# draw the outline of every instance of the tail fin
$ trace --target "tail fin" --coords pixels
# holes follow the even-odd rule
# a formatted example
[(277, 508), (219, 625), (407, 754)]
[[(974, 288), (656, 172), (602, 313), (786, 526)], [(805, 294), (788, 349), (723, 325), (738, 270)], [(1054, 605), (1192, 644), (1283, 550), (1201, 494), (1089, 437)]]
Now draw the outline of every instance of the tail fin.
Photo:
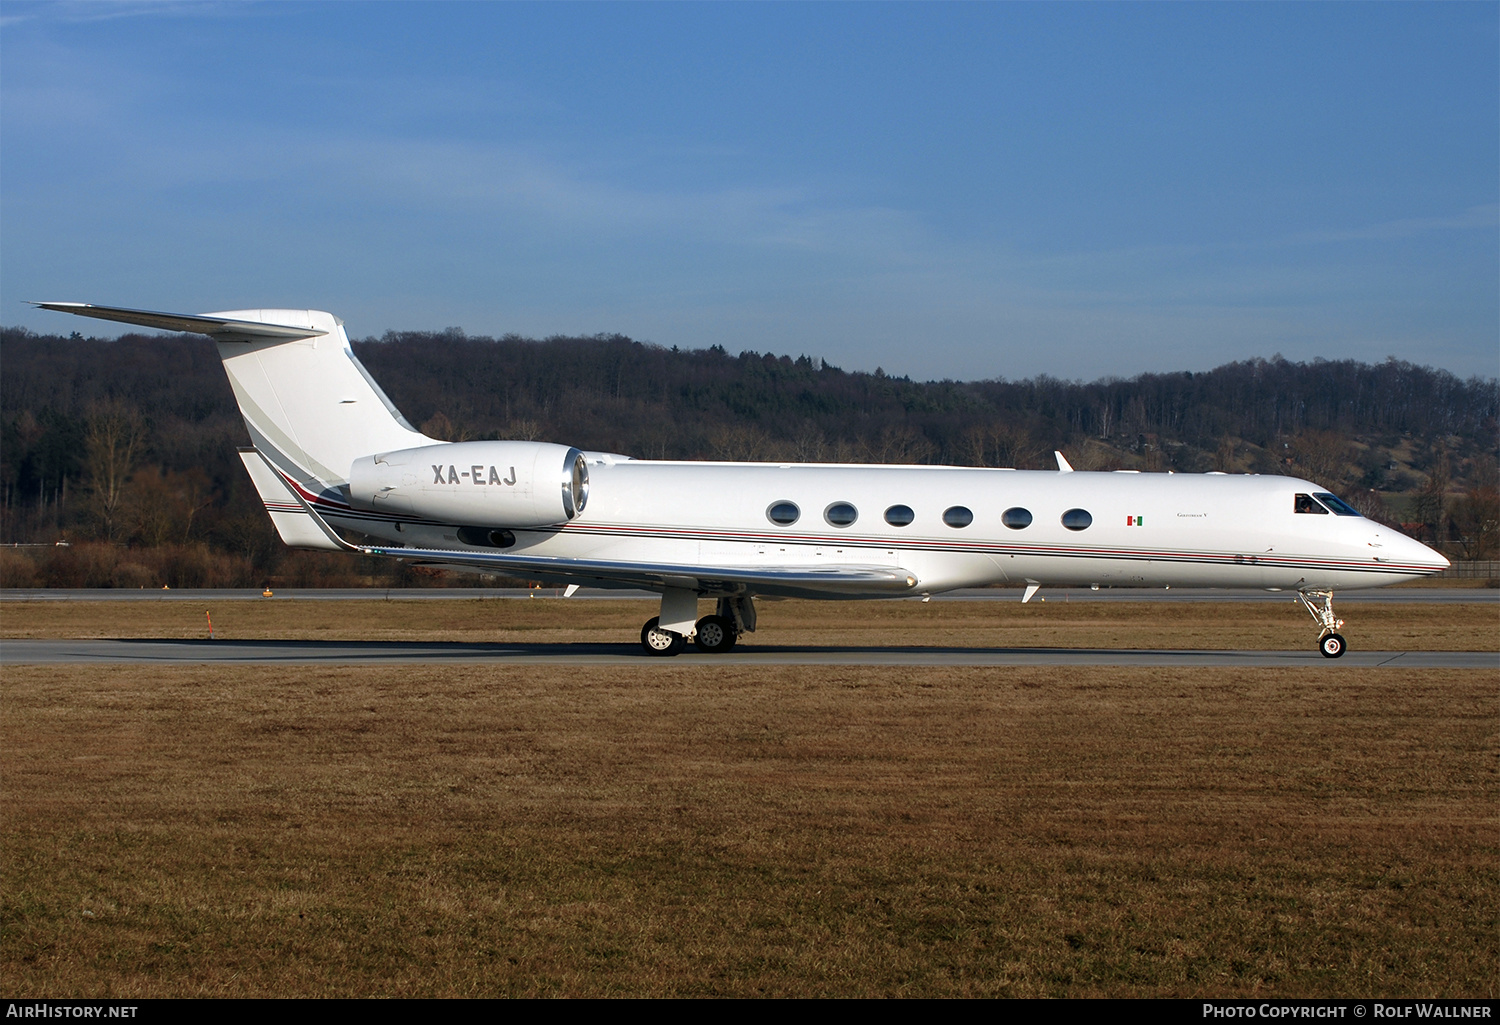
[(354, 460), (376, 452), (420, 446), (431, 442), (406, 421), (352, 353), (342, 322), (328, 313), (317, 311), (254, 310), (215, 315), (223, 317), (318, 329), (318, 334), (294, 340), (260, 338), (218, 341), (219, 352), (254, 446), (315, 494), (346, 483)]
[(172, 314), (74, 303), (33, 303), (45, 309), (163, 329), (200, 333), (214, 338), (255, 449), (281, 471), (315, 495), (347, 483), (353, 460), (376, 452), (416, 447), (437, 442), (420, 434), (403, 417), (352, 353), (342, 321), (324, 311), (264, 309), (193, 315)]

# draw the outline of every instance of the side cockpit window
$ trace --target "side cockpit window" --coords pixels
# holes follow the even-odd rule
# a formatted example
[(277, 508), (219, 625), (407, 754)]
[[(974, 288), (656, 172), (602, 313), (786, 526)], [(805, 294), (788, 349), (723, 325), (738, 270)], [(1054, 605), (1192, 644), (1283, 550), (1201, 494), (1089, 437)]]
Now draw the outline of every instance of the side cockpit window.
[(1294, 504), (1294, 511), (1298, 514), (1310, 514), (1327, 515), (1328, 511), (1309, 495), (1300, 493), (1295, 495)]

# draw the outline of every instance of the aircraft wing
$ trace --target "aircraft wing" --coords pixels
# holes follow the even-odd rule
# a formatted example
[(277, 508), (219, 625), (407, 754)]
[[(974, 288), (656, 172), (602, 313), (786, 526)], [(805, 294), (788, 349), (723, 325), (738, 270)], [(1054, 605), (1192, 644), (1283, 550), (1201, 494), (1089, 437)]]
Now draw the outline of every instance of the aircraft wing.
[(916, 574), (894, 566), (835, 564), (824, 566), (697, 566), (685, 564), (563, 558), (514, 553), (355, 545), (342, 538), (298, 491), (285, 489), (303, 508), (334, 548), (362, 554), (400, 558), (419, 566), (484, 570), (535, 579), (609, 587), (636, 587), (652, 590), (671, 588), (694, 590), (704, 595), (732, 595), (750, 592), (795, 597), (886, 595), (909, 592), (919, 584)]
[(802, 596), (897, 594), (911, 591), (919, 582), (912, 572), (893, 566), (842, 564), (823, 566), (698, 566), (683, 564), (574, 559), (518, 554), (368, 546), (350, 546), (361, 553), (402, 558), (415, 565), (485, 570), (536, 579), (611, 587), (638, 587), (656, 591), (667, 587), (690, 589), (705, 595), (731, 595), (749, 592)]

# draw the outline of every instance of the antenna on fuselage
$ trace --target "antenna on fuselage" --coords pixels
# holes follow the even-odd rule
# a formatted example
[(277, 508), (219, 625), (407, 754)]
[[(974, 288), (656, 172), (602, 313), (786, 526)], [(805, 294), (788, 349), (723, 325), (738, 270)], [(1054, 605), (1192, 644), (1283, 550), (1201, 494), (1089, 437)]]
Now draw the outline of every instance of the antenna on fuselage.
[(1054, 453), (1058, 466), (1058, 472), (1073, 472), (1073, 468), (1068, 462), (1060, 451), (1055, 450)]

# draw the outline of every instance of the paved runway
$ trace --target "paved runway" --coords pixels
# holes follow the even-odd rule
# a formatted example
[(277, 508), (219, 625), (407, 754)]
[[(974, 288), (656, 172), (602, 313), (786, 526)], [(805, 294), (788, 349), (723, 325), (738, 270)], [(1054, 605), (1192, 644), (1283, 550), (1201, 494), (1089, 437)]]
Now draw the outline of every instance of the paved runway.
[[(563, 590), (549, 587), (534, 590), (491, 588), (345, 589), (280, 589), (268, 600), (256, 589), (191, 589), (169, 590), (113, 589), (0, 589), (0, 602), (29, 601), (263, 601), (454, 600), (560, 598)], [(1294, 599), (1294, 592), (1197, 588), (1152, 589), (1138, 588), (1072, 588), (1058, 589), (1044, 588), (1034, 600), (1057, 602), (1284, 602)], [(1339, 603), (1483, 603), (1500, 605), (1500, 589), (1480, 588), (1397, 587), (1337, 592)], [(932, 597), (934, 601), (983, 600), (1019, 602), (1022, 591), (1016, 588), (961, 589)], [(583, 588), (571, 600), (654, 600), (660, 596), (646, 591)], [(884, 600), (918, 601), (916, 597)]]
[(9, 640), (0, 642), (0, 664), (208, 664), (441, 665), (481, 663), (495, 665), (660, 665), (664, 666), (781, 665), (983, 666), (1305, 667), (1329, 666), (1467, 669), (1500, 668), (1500, 652), (1350, 652), (1337, 661), (1325, 659), (1310, 648), (1305, 651), (1249, 651), (916, 647), (869, 648), (843, 647), (749, 646), (722, 655), (706, 655), (692, 650), (671, 659), (651, 658), (634, 645), (402, 642), (142, 640)]

